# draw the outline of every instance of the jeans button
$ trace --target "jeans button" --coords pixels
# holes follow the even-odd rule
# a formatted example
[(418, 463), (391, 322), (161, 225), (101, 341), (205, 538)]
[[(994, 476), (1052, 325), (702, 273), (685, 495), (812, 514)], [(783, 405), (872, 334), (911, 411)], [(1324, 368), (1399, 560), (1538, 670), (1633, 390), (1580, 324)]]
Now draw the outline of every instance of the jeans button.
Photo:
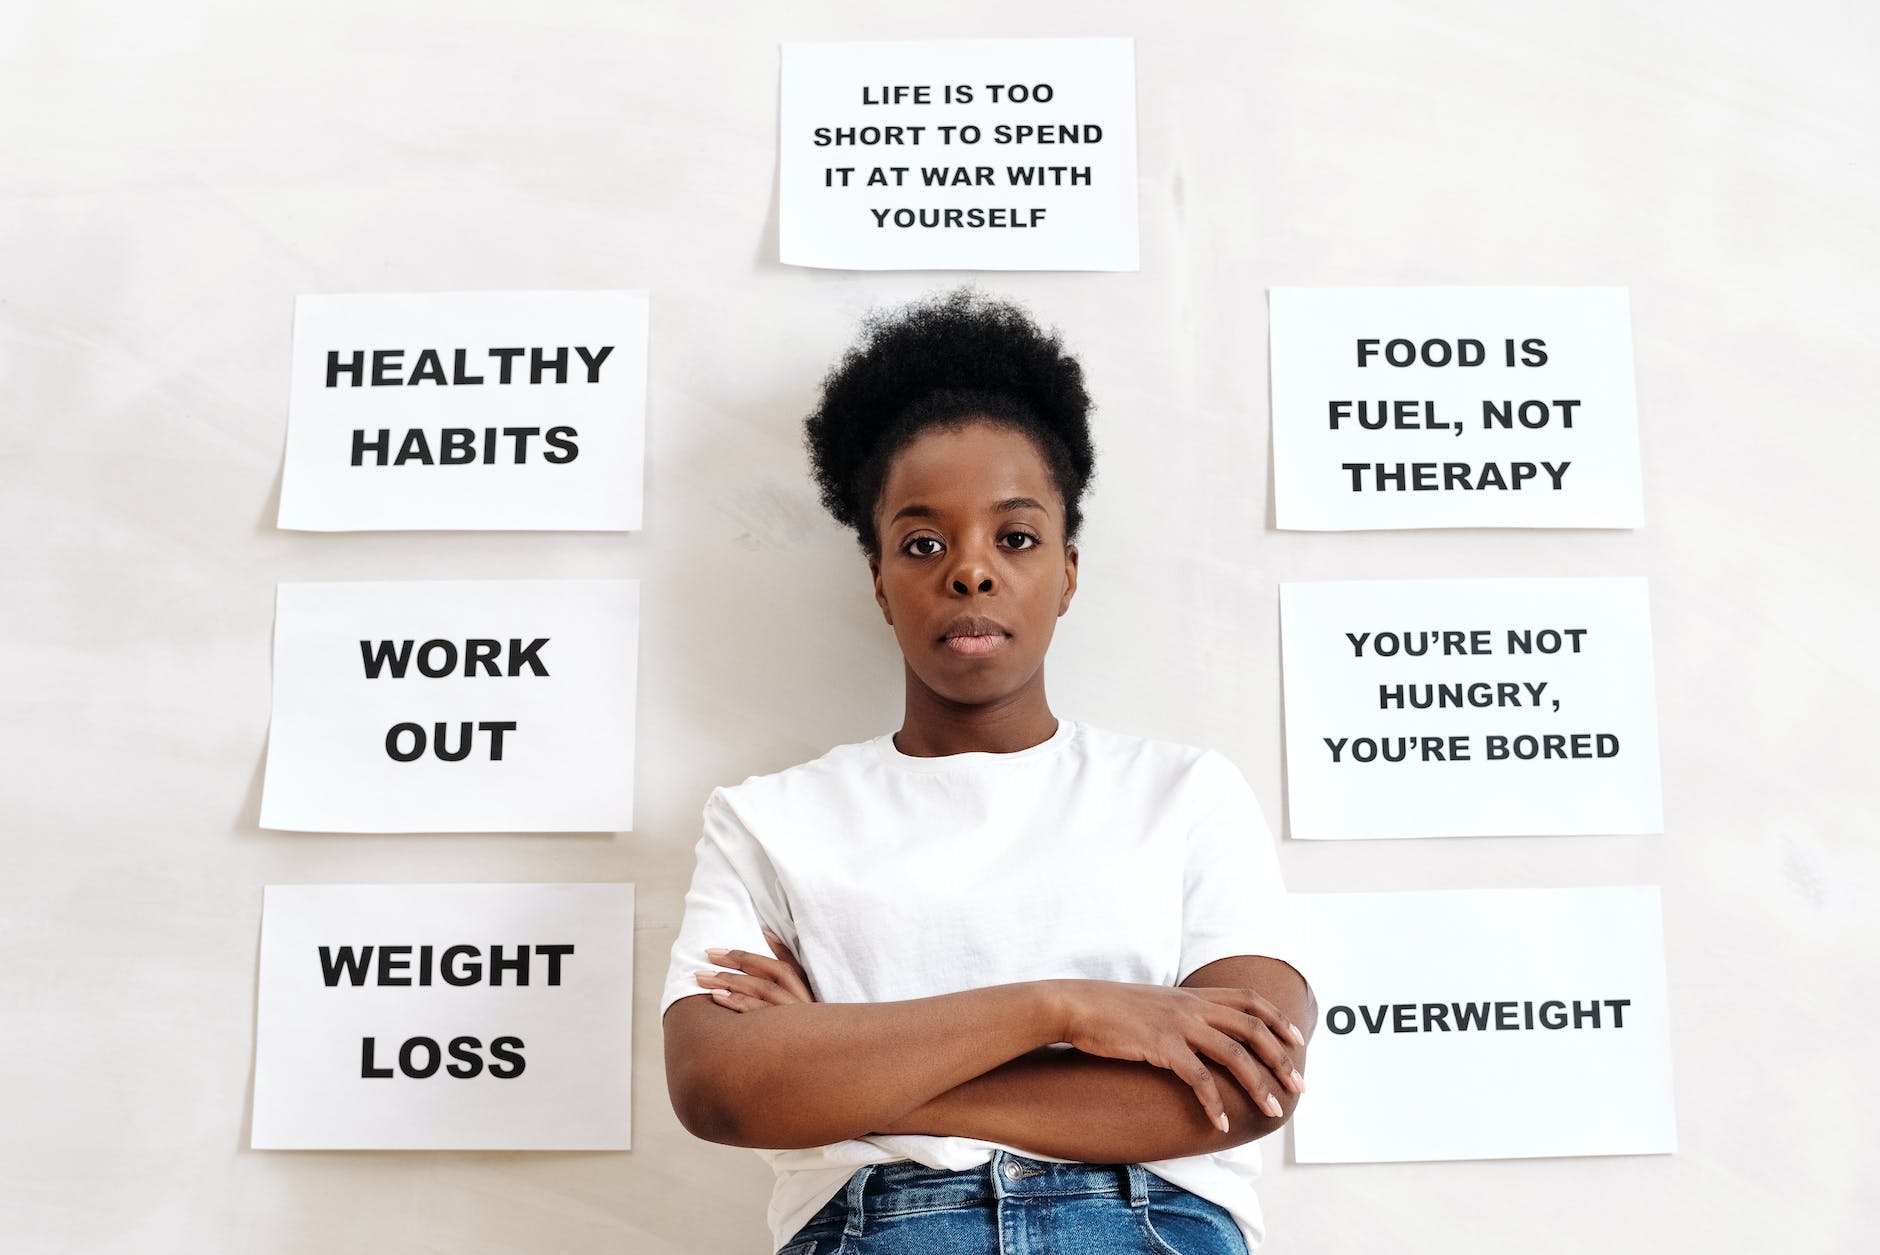
[(1016, 1163), (1008, 1161), (1004, 1166), (1004, 1173), (1008, 1179), (1017, 1180), (1020, 1175), (1020, 1168)]

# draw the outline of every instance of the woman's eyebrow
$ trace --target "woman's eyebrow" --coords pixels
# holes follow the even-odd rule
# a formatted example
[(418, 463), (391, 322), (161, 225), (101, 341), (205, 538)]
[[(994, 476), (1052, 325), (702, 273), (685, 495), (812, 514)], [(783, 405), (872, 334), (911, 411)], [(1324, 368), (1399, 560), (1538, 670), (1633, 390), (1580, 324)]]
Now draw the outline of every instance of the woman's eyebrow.
[[(1004, 513), (1024, 509), (1045, 510), (1044, 505), (1035, 499), (1027, 497), (1012, 497), (996, 502), (992, 507), (993, 513)], [(897, 522), (904, 517), (937, 517), (942, 512), (932, 506), (919, 503), (911, 503), (898, 510), (890, 520), (890, 524)]]

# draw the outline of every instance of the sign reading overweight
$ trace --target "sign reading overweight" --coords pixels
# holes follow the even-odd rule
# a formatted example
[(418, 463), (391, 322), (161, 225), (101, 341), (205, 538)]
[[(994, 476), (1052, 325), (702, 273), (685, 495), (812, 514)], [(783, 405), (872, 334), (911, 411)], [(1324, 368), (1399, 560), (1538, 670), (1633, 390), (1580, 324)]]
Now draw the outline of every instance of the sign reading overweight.
[(1446, 527), (1638, 527), (1643, 517), (1629, 309), (1625, 288), (1275, 288), (1270, 292), (1272, 417), (1277, 525), (1283, 529), (1332, 530)]
[(1293, 895), (1302, 963), (1321, 1009), (1306, 1068), (1307, 1089), (1293, 1121), (1295, 1155), (1299, 1163), (1361, 1162), (1669, 1153), (1677, 1149), (1658, 889), (1634, 887)]
[(1280, 590), (1290, 833), (1296, 839), (1497, 835), (1634, 834), (1662, 832), (1659, 758), (1647, 584), (1643, 577), (1283, 583)]
[(624, 831), (632, 827), (639, 586), (635, 580), (464, 581), (283, 583), (277, 591), (273, 701), (260, 827), (273, 829), (340, 832)]
[(298, 530), (629, 530), (641, 527), (648, 306), (646, 293), (634, 291), (301, 295), (296, 303), (287, 447), (278, 526)]
[(627, 1149), (630, 1144), (630, 1092), (633, 884), (269, 885), (264, 892), (251, 1147), (258, 1149)]
[(780, 260), (785, 264), (850, 269), (1134, 270), (1139, 268), (1133, 39), (1076, 38), (782, 44)]

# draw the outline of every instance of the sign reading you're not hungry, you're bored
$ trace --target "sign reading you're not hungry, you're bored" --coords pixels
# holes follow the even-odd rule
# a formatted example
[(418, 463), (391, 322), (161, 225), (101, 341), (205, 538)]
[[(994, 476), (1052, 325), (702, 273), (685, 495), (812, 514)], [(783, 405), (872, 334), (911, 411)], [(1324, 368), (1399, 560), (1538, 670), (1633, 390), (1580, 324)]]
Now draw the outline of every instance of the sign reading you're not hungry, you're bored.
[(780, 260), (785, 264), (846, 269), (1135, 270), (1139, 264), (1133, 40), (1125, 37), (804, 43), (782, 44)]
[(453, 1149), (602, 1150), (630, 1148), (630, 1074), (634, 885), (621, 883), (565, 884), (271, 885), (264, 889), (251, 1144), (255, 1149)]
[(632, 828), (639, 585), (634, 579), (282, 583), (277, 592), (273, 699), (260, 827), (281, 830), (345, 832), (475, 832), (624, 831)]
[(1304, 582), (1281, 584), (1282, 657), (1290, 836), (1296, 839), (1393, 838), (1481, 835), (1641, 834), (1662, 832), (1660, 769), (1647, 583), (1643, 577)]
[(642, 523), (648, 301), (639, 290), (302, 295), (296, 301), (287, 445), (278, 526), (297, 530), (634, 530)]
[(1299, 1163), (1367, 1162), (1672, 1153), (1676, 1138), (1659, 892), (1656, 886), (1293, 895), (1301, 969), (1308, 974), (1321, 1009), (1306, 1068), (1307, 1088), (1293, 1122), (1294, 1152)]
[(1336, 530), (1453, 527), (1638, 527), (1643, 517), (1629, 302), (1624, 288), (1435, 287), (1431, 288), (1275, 288), (1270, 291), (1272, 425), (1276, 522), (1281, 529)]

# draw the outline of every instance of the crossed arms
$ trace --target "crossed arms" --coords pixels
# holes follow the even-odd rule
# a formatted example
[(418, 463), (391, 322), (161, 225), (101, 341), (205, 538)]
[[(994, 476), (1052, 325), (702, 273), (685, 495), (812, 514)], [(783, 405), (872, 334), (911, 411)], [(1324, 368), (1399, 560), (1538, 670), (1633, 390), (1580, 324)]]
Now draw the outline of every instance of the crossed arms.
[[(1299, 1097), (1256, 1059), (1262, 1095), (1280, 1111), (1264, 1111), (1232, 1068), (1202, 1056), (1230, 1125), (1226, 1132), (1211, 1122), (1190, 1080), (1153, 1063), (1043, 1047), (1066, 1039), (1071, 982), (1034, 981), (881, 1004), (793, 1002), (739, 1012), (711, 997), (686, 997), (671, 1005), (663, 1021), (669, 1094), (683, 1126), (703, 1139), (734, 1145), (776, 1149), (815, 1146), (870, 1134), (956, 1135), (998, 1142), (1058, 1158), (1101, 1163), (1144, 1162), (1221, 1150), (1263, 1137), (1288, 1121)], [(1183, 988), (1249, 988), (1268, 1000), (1309, 1038), (1318, 1013), (1310, 988), (1290, 964), (1262, 956), (1232, 956), (1205, 965), (1181, 983)], [(1306, 1046), (1287, 1042), (1289, 1056), (1302, 1073)]]

